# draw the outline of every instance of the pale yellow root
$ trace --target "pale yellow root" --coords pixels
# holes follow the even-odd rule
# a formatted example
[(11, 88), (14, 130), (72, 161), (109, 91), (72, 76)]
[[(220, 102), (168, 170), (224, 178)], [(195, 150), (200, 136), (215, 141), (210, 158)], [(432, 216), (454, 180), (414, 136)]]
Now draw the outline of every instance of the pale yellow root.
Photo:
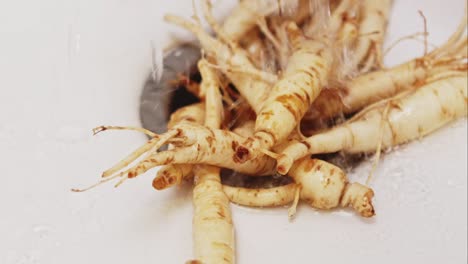
[(196, 173), (198, 176), (197, 183), (194, 189), (193, 197), (194, 211), (193, 225), (195, 258), (203, 263), (235, 263), (234, 232), (228, 199), (224, 193), (219, 178), (219, 168), (213, 167), (196, 168)]
[(376, 101), (386, 98), (413, 87), (419, 83), (423, 83), (427, 77), (428, 72), (426, 68), (417, 61), (414, 60), (388, 69), (372, 72), (358, 76), (347, 83), (345, 88), (339, 89), (325, 89), (318, 97), (304, 118), (311, 121), (321, 119), (327, 119), (342, 114), (347, 114), (352, 113)]
[(292, 8), (296, 11), (294, 14), (285, 14), (282, 12), (281, 16), (286, 15), (291, 18), (294, 18), (298, 24), (299, 23), (309, 16), (311, 8), (309, 5), (310, 0), (289, 0), (285, 1), (271, 0), (241, 0), (237, 6), (232, 10), (230, 14), (225, 20), (222, 26), (222, 30), (226, 36), (228, 36), (232, 41), (236, 42), (241, 41), (244, 36), (256, 26), (257, 18), (262, 17), (267, 17), (274, 14), (279, 14), (281, 10), (287, 8), (291, 9), (290, 5), (297, 5)]
[(455, 64), (445, 66), (443, 65), (434, 67), (429, 70), (422, 65), (419, 61), (411, 61), (386, 70), (376, 71), (356, 77), (348, 83), (347, 88), (341, 89), (325, 89), (319, 96), (304, 117), (304, 121), (309, 122), (315, 122), (319, 120), (325, 120), (343, 114), (350, 114), (360, 110), (365, 107), (386, 98), (389, 98), (397, 94), (425, 84), (428, 78), (433, 74), (454, 70), (465, 71), (464, 66)]
[(374, 195), (373, 190), (366, 186), (358, 183), (352, 183), (347, 185), (346, 185), (340, 204), (341, 207), (351, 207), (363, 217), (371, 217), (375, 215), (375, 211), (372, 204), (372, 199)]
[(241, 0), (238, 5), (234, 8), (230, 14), (225, 20), (222, 26), (222, 30), (231, 40), (236, 42), (241, 40), (248, 32), (256, 26), (256, 22), (258, 17), (264, 17), (277, 11), (279, 7), (277, 4), (277, 0)]
[(280, 42), (274, 34), (270, 30), (268, 27), (268, 25), (266, 20), (264, 17), (260, 17), (257, 21), (257, 24), (260, 30), (268, 41), (270, 41), (273, 47), (278, 50), (280, 51), (282, 48), (282, 46)]
[[(291, 133), (296, 128), (306, 112), (326, 84), (329, 76), (330, 68), (333, 62), (333, 53), (331, 47), (331, 40), (340, 26), (343, 19), (340, 17), (341, 11), (336, 11), (337, 13), (333, 15), (328, 23), (330, 27), (330, 32), (324, 33), (314, 39), (307, 39), (295, 23), (289, 23), (287, 29), (291, 45), (293, 49), (293, 53), (289, 59), (287, 67), (282, 77), (273, 88), (257, 117), (254, 137), (249, 139), (238, 148), (238, 153), (248, 153), (243, 156), (242, 162), (255, 157), (248, 151), (261, 148), (269, 150), (277, 144), (283, 142)], [(338, 9), (355, 4), (356, 0), (344, 0)]]
[(297, 187), (295, 191), (294, 192), (294, 197), (293, 202), (289, 209), (288, 210), (288, 216), (289, 220), (292, 220), (296, 213), (298, 204), (299, 202), (300, 194), (302, 189), (302, 185), (297, 185)]
[[(279, 16), (273, 17), (270, 19), (281, 18), (294, 21), (296, 24), (301, 25), (306, 19), (310, 18), (312, 12), (313, 14), (314, 10), (314, 7), (312, 2), (316, 0), (296, 0), (294, 1), (289, 1), (290, 2), (297, 2), (295, 7), (290, 8), (288, 9), (293, 9), (293, 11), (286, 14), (281, 14), (284, 16)], [(286, 1), (282, 1), (288, 4), (288, 0)]]
[[(224, 70), (226, 72), (231, 72), (248, 74), (255, 78), (269, 83), (273, 83), (277, 81), (277, 77), (276, 74), (272, 74), (269, 72), (262, 69), (258, 69), (254, 67), (250, 67), (249, 69), (245, 69), (240, 67), (227, 66)], [(217, 34), (223, 36), (227, 36), (218, 24), (213, 16), (211, 8), (211, 0), (202, 0), (203, 11), (205, 19), (206, 19)], [(237, 43), (235, 43), (229, 39), (226, 39), (229, 37), (220, 38), (222, 42), (228, 44), (232, 51), (244, 53), (241, 55), (245, 57), (246, 53), (245, 51), (237, 47)], [(253, 66), (249, 61), (248, 65)]]
[(442, 127), (452, 121), (467, 114), (467, 73), (459, 73), (458, 76), (452, 76), (436, 80), (417, 89), (402, 98), (392, 100), (384, 128), (381, 137), (381, 121), (386, 104), (373, 106), (369, 110), (364, 109), (362, 114), (358, 113), (359, 117), (325, 132), (314, 135), (303, 141), (292, 142), (282, 151), (278, 160), (277, 169), (279, 173), (286, 174), (294, 161), (302, 157), (312, 154), (342, 151), (350, 153), (367, 152), (375, 151), (377, 146), (381, 143), (383, 148), (387, 148), (420, 138)]
[(127, 166), (138, 158), (143, 154), (148, 152), (150, 153), (158, 149), (164, 145), (172, 138), (177, 134), (177, 131), (173, 130), (172, 131), (165, 133), (162, 135), (151, 139), (144, 145), (133, 152), (128, 156), (112, 167), (102, 173), (102, 177), (108, 177), (114, 174), (118, 171)]
[[(288, 175), (293, 178), (296, 184), (291, 184), (274, 188), (266, 189), (252, 189), (229, 187), (224, 187), (231, 201), (242, 205), (258, 207), (263, 207), (285, 205), (293, 203), (288, 212), (290, 218), (294, 215), (297, 204), (295, 200), (299, 195), (301, 199), (307, 202), (313, 207), (319, 209), (330, 209), (340, 205), (343, 207), (350, 206), (363, 216), (368, 217), (374, 215), (374, 210), (371, 201), (373, 194), (372, 190), (364, 186), (357, 183), (349, 184), (345, 173), (338, 167), (324, 161), (316, 159), (311, 159), (306, 157), (295, 162)], [(253, 134), (254, 129), (251, 121), (247, 121), (241, 126), (235, 129), (234, 132), (247, 137)], [(286, 143), (277, 146), (273, 150), (281, 153)], [(275, 158), (277, 154), (272, 153)], [(301, 186), (296, 189), (295, 186)]]
[(294, 179), (295, 183), (268, 189), (252, 189), (224, 186), (224, 191), (232, 202), (245, 206), (258, 207), (282, 206), (294, 203), (289, 212), (289, 216), (296, 211), (294, 201), (297, 193), (301, 199), (316, 209), (327, 210), (339, 207), (351, 207), (363, 217), (371, 217), (375, 214), (371, 199), (374, 195), (372, 189), (358, 183), (349, 183), (345, 174), (340, 168), (324, 161), (316, 159), (305, 158), (296, 162), (288, 174), (288, 175)]
[(382, 99), (391, 97), (402, 91), (410, 89), (415, 86), (423, 84), (428, 76), (442, 71), (457, 70), (457, 67), (462, 66), (460, 71), (466, 71), (463, 61), (466, 57), (468, 48), (466, 36), (464, 34), (467, 24), (466, 12), (464, 17), (455, 31), (444, 44), (424, 56), (409, 61), (397, 66), (387, 69), (383, 69), (358, 76), (345, 84), (343, 89), (324, 89), (315, 101), (304, 117), (309, 122), (323, 120), (343, 114), (349, 114), (358, 111), (364, 107)]
[(277, 68), (275, 64), (275, 52), (274, 48), (263, 40), (261, 36), (261, 32), (257, 30), (251, 30), (242, 40), (240, 44), (241, 46), (247, 53), (252, 62), (257, 68), (267, 72), (273, 73), (277, 73)]
[(346, 19), (352, 17), (352, 13), (358, 12), (357, 11), (358, 6), (359, 8), (359, 1), (361, 0), (342, 0), (338, 5), (334, 11), (332, 13), (328, 22), (328, 29), (326, 30), (330, 30), (333, 34), (337, 34), (337, 32), (339, 36), (339, 31), (341, 30), (348, 20)]
[(336, 3), (331, 3), (331, 1), (325, 0), (314, 0), (310, 1), (311, 9), (315, 11), (312, 17), (303, 27), (305, 35), (310, 38), (316, 38), (321, 35), (326, 34), (330, 38), (337, 38), (339, 39), (342, 34), (342, 30), (349, 21), (350, 23), (350, 19), (357, 10), (360, 0), (342, 0)]
[(192, 172), (193, 168), (193, 164), (172, 164), (164, 166), (158, 170), (157, 175), (152, 182), (152, 186), (157, 190), (161, 190), (166, 189), (172, 186), (181, 184), (183, 180), (189, 179), (193, 177), (193, 173)]
[[(187, 167), (176, 168), (179, 165), (187, 166), (187, 164), (203, 164), (226, 168), (235, 170), (245, 174), (261, 176), (264, 175), (271, 175), (274, 170), (275, 160), (267, 156), (254, 154), (259, 157), (244, 163), (240, 163), (243, 154), (236, 151), (237, 147), (247, 139), (231, 131), (216, 129), (212, 129), (195, 124), (198, 118), (197, 114), (193, 117), (188, 110), (192, 109), (194, 113), (203, 113), (206, 111), (198, 109), (205, 104), (194, 104), (178, 111), (172, 115), (172, 119), (171, 126), (177, 123), (178, 120), (184, 120), (179, 124), (174, 126), (167, 132), (152, 139), (124, 159), (120, 161), (110, 169), (103, 173), (103, 177), (109, 177), (114, 174), (110, 179), (121, 178), (117, 185), (120, 185), (125, 179), (135, 177), (155, 167), (163, 165), (178, 165), (175, 167), (165, 167), (160, 171), (153, 184), (155, 188), (160, 189), (167, 187), (172, 184), (179, 182), (184, 178), (190, 169)], [(135, 165), (125, 170), (122, 170), (139, 157), (145, 153), (148, 155)], [(157, 149), (164, 144), (169, 144), (173, 146), (166, 151), (157, 152)]]
[(278, 68), (278, 72), (284, 71), (286, 69), (289, 57), (290, 57), (292, 52), (288, 34), (286, 29), (288, 24), (291, 22), (290, 20), (282, 22), (284, 19), (272, 20), (271, 18), (268, 25), (265, 19), (259, 20), (259, 28), (262, 32), (273, 50), (273, 57), (275, 64)]
[(460, 48), (463, 49), (466, 55), (466, 43), (467, 41), (465, 33), (468, 25), (467, 21), (468, 17), (468, 5), (465, 5), (465, 11), (463, 17), (460, 22), (456, 30), (449, 38), (446, 42), (439, 47), (430, 52), (427, 56), (431, 58), (435, 58), (450, 57), (454, 56), (454, 52), (460, 51)]
[(345, 22), (340, 30), (338, 37), (338, 43), (342, 46), (348, 49), (350, 49), (352, 45), (358, 37), (358, 27), (354, 19), (355, 18), (347, 18)]
[[(304, 34), (309, 38), (316, 37), (322, 33), (328, 28), (330, 18), (330, 14), (332, 9), (331, 4), (329, 0), (312, 0), (311, 3), (312, 7), (311, 7), (314, 11), (310, 19), (303, 24), (305, 25), (302, 26)], [(340, 0), (340, 4), (336, 5), (333, 11), (334, 14), (336, 10), (342, 3)]]
[(213, 16), (211, 15), (212, 11), (212, 4), (210, 0), (201, 0), (201, 4), (205, 19), (213, 30), (219, 39), (230, 46), (233, 47), (237, 45), (237, 40), (233, 39), (229, 34), (226, 34), (225, 30), (221, 28), (221, 27)]
[(305, 158), (295, 162), (288, 175), (302, 186), (301, 195), (301, 199), (305, 201), (314, 208), (328, 210), (340, 206), (344, 207), (349, 206), (351, 207), (362, 216), (366, 217), (370, 217), (374, 215), (374, 209), (371, 200), (374, 194), (371, 189), (357, 183), (353, 183), (349, 184), (345, 173), (338, 167), (321, 160), (309, 158)]
[[(217, 22), (212, 13), (211, 0), (202, 0), (202, 8), (204, 16), (206, 20), (223, 43), (227, 44), (230, 49), (234, 51), (238, 50), (244, 52), (244, 51), (237, 47), (238, 43), (230, 39), (230, 37), (228, 36)], [(233, 67), (229, 65), (223, 66), (218, 66), (211, 63), (212, 67), (220, 68), (223, 72), (236, 73), (241, 73), (250, 75), (250, 76), (269, 83), (273, 83), (277, 81), (277, 76), (274, 74), (270, 74), (270, 71), (264, 70), (263, 66), (260, 71), (253, 67), (246, 69), (238, 67)], [(253, 58), (256, 56), (248, 56), (248, 60)], [(253, 61), (256, 65), (257, 67), (258, 62)], [(243, 54), (244, 57), (247, 54)]]
[[(194, 252), (195, 258), (203, 263), (211, 264), (224, 263), (230, 264), (235, 262), (234, 241), (234, 229), (229, 205), (229, 201), (222, 189), (220, 177), (220, 168), (205, 165), (195, 167), (195, 186), (193, 194), (194, 216), (193, 215)], [(214, 69), (210, 68), (205, 60), (203, 59), (199, 61), (198, 66), (202, 77), (201, 90), (205, 99), (205, 125), (209, 128), (219, 128), (222, 123), (223, 110), (222, 97), (219, 88), (220, 83), (217, 75)]]
[(111, 130), (131, 130), (143, 133), (150, 137), (157, 137), (159, 136), (155, 133), (144, 128), (139, 127), (119, 126), (100, 126), (93, 129), (93, 135), (96, 135), (104, 131)]
[[(238, 153), (260, 148), (269, 149), (286, 139), (296, 127), (311, 104), (319, 94), (327, 79), (330, 65), (332, 58), (329, 48), (326, 44), (326, 38), (320, 41), (305, 39), (302, 33), (294, 23), (289, 23), (288, 30), (292, 46), (294, 51), (289, 60), (288, 65), (281, 79), (273, 88), (268, 98), (257, 117), (254, 137), (245, 142), (238, 149)], [(255, 157), (249, 153), (243, 156), (242, 162)]]
[(177, 16), (171, 15), (166, 15), (165, 20), (169, 22), (185, 28), (196, 35), (202, 47), (207, 54), (214, 57), (219, 68), (232, 82), (236, 87), (242, 96), (246, 99), (249, 104), (256, 112), (260, 110), (262, 104), (265, 99), (270, 88), (269, 82), (261, 79), (264, 77), (269, 80), (276, 78), (270, 73), (261, 71), (254, 66), (245, 50), (232, 47), (208, 35), (198, 23), (194, 23)]
[(274, 160), (263, 155), (259, 155), (252, 151), (258, 158), (250, 160), (244, 163), (240, 163), (243, 153), (239, 153), (235, 151), (240, 143), (245, 141), (245, 138), (229, 131), (223, 130), (210, 129), (206, 127), (197, 125), (182, 124), (175, 127), (168, 133), (178, 132), (171, 142), (176, 147), (170, 150), (153, 153), (148, 157), (129, 169), (120, 173), (125, 177), (133, 178), (157, 166), (172, 164), (203, 164), (216, 166), (235, 170), (241, 173), (252, 175), (271, 175), (274, 168)]
[[(157, 175), (154, 179), (152, 185), (156, 190), (162, 190), (181, 183), (183, 179), (187, 179), (191, 178), (192, 174), (192, 164), (170, 164), (162, 167), (158, 170)], [(187, 106), (183, 107), (171, 114), (170, 120), (168, 124), (169, 129), (173, 128), (175, 125), (185, 123), (199, 124), (203, 124), (205, 119), (205, 103), (197, 103)], [(168, 148), (173, 150), (173, 145)]]
[(335, 40), (333, 52), (335, 53), (336, 58), (333, 62), (329, 78), (329, 85), (336, 83), (340, 84), (352, 76), (357, 72), (357, 67), (349, 60), (354, 51), (354, 45), (358, 36), (358, 27), (357, 18), (359, 11), (360, 1), (350, 0), (343, 0), (332, 13), (330, 20), (330, 25), (329, 30), (333, 32)]
[(294, 200), (294, 196), (296, 188), (296, 184), (289, 184), (283, 186), (265, 189), (252, 189), (239, 187), (235, 187), (224, 185), (223, 189), (226, 194), (231, 202), (241, 205), (245, 206), (256, 207), (268, 207), (288, 205)]
[(205, 126), (212, 128), (219, 128), (223, 121), (223, 112), (222, 97), (219, 88), (220, 81), (218, 76), (214, 69), (210, 67), (208, 62), (204, 59), (201, 59), (198, 63), (198, 68), (202, 77), (202, 80), (200, 92), (200, 97), (205, 99)]
[(378, 1), (372, 0), (362, 0), (361, 17), (359, 23), (359, 34), (353, 56), (352, 57), (353, 65), (361, 65), (361, 70), (364, 68), (380, 68), (382, 65), (382, 47), (389, 16), (393, 0), (382, 0)]
[(182, 123), (197, 124), (203, 124), (205, 119), (205, 104), (203, 103), (196, 103), (181, 108), (171, 114), (170, 119), (168, 123), (168, 129), (172, 129), (173, 128), (177, 125)]
[(278, 1), (278, 5), (280, 6), (280, 12), (269, 17), (258, 17), (257, 22), (258, 27), (270, 45), (274, 50), (272, 56), (279, 68), (277, 69), (283, 71), (286, 67), (288, 59), (290, 56), (291, 52), (287, 35), (285, 28), (288, 23), (293, 22), (300, 26), (313, 12), (312, 0), (290, 0), (288, 1)]
[[(221, 122), (221, 115), (217, 114), (218, 109), (222, 109), (222, 102), (219, 102), (217, 105), (208, 107), (210, 108), (208, 112), (205, 111), (205, 103), (199, 103), (184, 107), (173, 113), (167, 128), (171, 128), (177, 124), (183, 123), (202, 124), (205, 119), (215, 120), (215, 122)], [(181, 183), (183, 179), (189, 179), (192, 175), (192, 164), (171, 164), (162, 167), (158, 172), (156, 177), (153, 181), (153, 187), (158, 190), (162, 190)], [(217, 85), (219, 81), (218, 77), (205, 59), (199, 60), (198, 67), (203, 79), (198, 92), (197, 96), (204, 99), (207, 97), (213, 97), (213, 90), (208, 88), (213, 85)], [(216, 106), (216, 110), (212, 108)], [(205, 113), (207, 113), (206, 119), (205, 117)]]

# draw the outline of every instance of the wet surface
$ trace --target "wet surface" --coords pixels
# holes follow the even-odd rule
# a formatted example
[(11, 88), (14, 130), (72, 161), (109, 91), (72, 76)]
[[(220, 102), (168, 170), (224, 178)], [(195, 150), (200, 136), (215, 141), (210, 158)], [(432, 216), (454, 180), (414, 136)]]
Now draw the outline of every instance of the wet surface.
[[(0, 98), (0, 148), (2, 179), (0, 230), (0, 264), (31, 263), (39, 264), (126, 263), (183, 263), (192, 257), (192, 215), (191, 186), (156, 192), (151, 185), (156, 169), (129, 181), (116, 189), (110, 184), (85, 193), (73, 193), (69, 189), (86, 186), (100, 179), (100, 173), (146, 142), (143, 135), (133, 132), (111, 131), (92, 137), (91, 128), (101, 125), (140, 125), (138, 110), (140, 93), (151, 67), (150, 42), (165, 44), (176, 28), (162, 22), (163, 13), (176, 13), (188, 18), (193, 14), (191, 1), (169, 1), (162, 6), (160, 1), (80, 1), (28, 1), (28, 8), (20, 1), (9, 1), (8, 8), (0, 9), (2, 40), (0, 68), (3, 74), (0, 80), (2, 91)], [(393, 150), (382, 157), (371, 184), (375, 192), (376, 217), (371, 221), (364, 221), (349, 210), (317, 211), (303, 204), (299, 206), (297, 217), (289, 223), (286, 208), (253, 209), (231, 205), (235, 227), (238, 263), (309, 263), (315, 259), (331, 263), (466, 263), (467, 255), (467, 123), (465, 118), (423, 139)], [(428, 18), (429, 42), (439, 44), (451, 33), (465, 7), (461, 1), (412, 1), (395, 1), (389, 28), (388, 44), (401, 37), (422, 31), (422, 23), (416, 10), (421, 9)], [(423, 53), (422, 45), (416, 42), (404, 42), (388, 54), (388, 66)], [(365, 162), (348, 175), (352, 181), (364, 182), (372, 165)], [(215, 2), (236, 4), (236, 0)], [(288, 241), (286, 247), (277, 241)]]

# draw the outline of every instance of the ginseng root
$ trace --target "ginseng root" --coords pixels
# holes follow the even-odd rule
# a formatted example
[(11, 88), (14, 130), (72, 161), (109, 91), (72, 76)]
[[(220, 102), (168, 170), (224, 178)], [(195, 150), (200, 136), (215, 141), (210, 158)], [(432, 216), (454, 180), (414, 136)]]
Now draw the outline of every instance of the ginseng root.
[(353, 65), (358, 65), (362, 73), (374, 68), (381, 68), (383, 64), (382, 51), (382, 47), (389, 16), (392, 4), (392, 0), (383, 0), (379, 1), (371, 0), (363, 0), (360, 15), (361, 17), (359, 23), (359, 34), (355, 48), (353, 50), (354, 53), (351, 60)]
[[(152, 185), (156, 190), (162, 190), (181, 183), (183, 179), (191, 178), (193, 165), (191, 164), (170, 164), (162, 167), (158, 170), (157, 175), (154, 179)], [(171, 115), (168, 125), (169, 130), (178, 124), (188, 123), (195, 124), (203, 124), (205, 119), (205, 103), (196, 103), (179, 109)], [(168, 148), (173, 150), (173, 145)]]
[(383, 99), (391, 97), (403, 91), (410, 89), (416, 85), (423, 84), (428, 77), (438, 72), (460, 69), (462, 71), (466, 71), (466, 64), (463, 64), (463, 60), (466, 59), (467, 42), (464, 33), (466, 26), (466, 15), (457, 29), (445, 43), (424, 56), (409, 61), (394, 67), (380, 70), (361, 75), (345, 83), (344, 88), (328, 89), (324, 89), (314, 102), (312, 106), (304, 118), (308, 122), (327, 119), (342, 114), (349, 114), (357, 111), (368, 105)]
[(238, 159), (242, 162), (255, 158), (252, 151), (259, 148), (269, 149), (286, 139), (297, 126), (310, 105), (320, 92), (327, 78), (330, 63), (332, 59), (328, 48), (324, 42), (305, 39), (302, 35), (302, 33), (294, 23), (289, 23), (288, 29), (293, 45), (294, 52), (290, 58), (288, 65), (281, 80), (274, 86), (272, 91), (257, 117), (254, 136), (237, 148)]
[(198, 177), (193, 193), (194, 215), (193, 220), (194, 248), (195, 258), (203, 263), (235, 263), (235, 252), (234, 231), (229, 204), (229, 200), (223, 191), (219, 176), (219, 168), (215, 167), (206, 167), (200, 168), (196, 167), (196, 173)]
[[(208, 127), (192, 124), (181, 124), (176, 126), (160, 136), (166, 139), (165, 143), (170, 143), (174, 145), (174, 149), (158, 152), (150, 152), (147, 157), (134, 166), (124, 171), (117, 173), (139, 157), (135, 155), (130, 156), (103, 173), (103, 177), (109, 177), (115, 174), (120, 177), (129, 178), (133, 178), (157, 166), (172, 164), (202, 164), (209, 165), (231, 169), (245, 174), (266, 175), (270, 175), (273, 173), (275, 161), (267, 156), (263, 155), (257, 155), (257, 158), (241, 164), (238, 159), (237, 146), (246, 139), (232, 132), (225, 130), (206, 128)], [(153, 139), (137, 150), (140, 155), (152, 149), (155, 143), (162, 145), (157, 139)]]
[(282, 186), (264, 189), (253, 189), (223, 185), (223, 189), (226, 194), (231, 202), (241, 205), (252, 207), (267, 207), (282, 206), (287, 205), (293, 202), (295, 193), (297, 186), (294, 182), (293, 183)]
[[(177, 16), (171, 15), (166, 15), (165, 18), (166, 21), (180, 26), (190, 31), (196, 35), (201, 45), (206, 53), (214, 58), (219, 68), (232, 82), (240, 93), (247, 101), (254, 111), (258, 112), (270, 88), (270, 82), (274, 81), (278, 78), (270, 73), (264, 72), (256, 68), (249, 58), (246, 51), (238, 47), (232, 46), (212, 37), (205, 32), (199, 23), (194, 23)], [(204, 15), (210, 17), (210, 12)]]
[(225, 20), (222, 26), (222, 30), (231, 40), (236, 42), (241, 40), (249, 31), (255, 27), (258, 17), (262, 17), (267, 16), (278, 11), (279, 7), (277, 0), (241, 0), (238, 5), (234, 8), (229, 16)]
[[(193, 215), (194, 252), (195, 258), (203, 263), (223, 263), (230, 264), (235, 262), (234, 243), (234, 229), (229, 205), (229, 201), (222, 189), (220, 177), (220, 168), (206, 165), (200, 165), (195, 167), (195, 185), (193, 193), (194, 217)], [(201, 89), (205, 99), (205, 126), (215, 129), (221, 126), (223, 114), (222, 96), (219, 90), (219, 81), (216, 73), (213, 68), (208, 67), (208, 62), (203, 59), (198, 63), (202, 78)]]
[(309, 158), (304, 158), (294, 163), (288, 175), (294, 179), (295, 183), (267, 189), (251, 189), (227, 186), (223, 186), (225, 192), (231, 201), (238, 204), (248, 206), (263, 207), (287, 205), (293, 202), (295, 196), (295, 192), (300, 188), (300, 199), (306, 202), (314, 208), (326, 210), (338, 207), (338, 206), (345, 207), (350, 206), (363, 217), (371, 217), (375, 214), (372, 202), (373, 193), (372, 189), (358, 183), (348, 183), (345, 173), (338, 167), (321, 160)]
[[(278, 157), (277, 171), (285, 175), (295, 160), (310, 154), (329, 153), (340, 151), (351, 153), (375, 151), (377, 146), (381, 144), (384, 149), (413, 140), (424, 136), (452, 121), (467, 114), (467, 78), (466, 73), (458, 73), (458, 75), (440, 79), (425, 85), (413, 91), (404, 93), (394, 99), (385, 101), (365, 109), (353, 119), (328, 131), (314, 135), (302, 141), (294, 141), (285, 148)], [(384, 110), (388, 107), (387, 115), (384, 115)], [(382, 130), (381, 126), (381, 120), (385, 122)]]

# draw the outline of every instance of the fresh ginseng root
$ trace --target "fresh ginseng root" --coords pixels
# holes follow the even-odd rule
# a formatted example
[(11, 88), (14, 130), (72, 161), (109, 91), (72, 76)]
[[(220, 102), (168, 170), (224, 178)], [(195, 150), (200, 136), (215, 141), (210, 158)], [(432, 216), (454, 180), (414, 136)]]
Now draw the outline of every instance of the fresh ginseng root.
[(376, 151), (377, 147), (387, 148), (420, 138), (442, 127), (452, 121), (467, 114), (467, 78), (466, 73), (455, 73), (455, 75), (436, 80), (412, 91), (408, 91), (392, 99), (386, 100), (371, 106), (357, 114), (354, 118), (343, 124), (324, 132), (319, 133), (301, 141), (292, 141), (277, 157), (277, 171), (282, 174), (286, 174), (296, 160), (311, 154), (330, 153), (341, 151), (350, 153), (369, 152)]
[[(324, 161), (310, 158), (306, 158), (296, 161), (288, 174), (296, 182), (282, 186), (264, 189), (252, 189), (237, 187), (223, 186), (225, 192), (232, 202), (242, 205), (254, 207), (265, 207), (287, 205), (294, 201), (296, 192), (300, 193), (300, 199), (304, 201), (314, 208), (319, 209), (327, 210), (335, 208), (339, 206), (344, 207), (350, 206), (363, 217), (370, 217), (374, 215), (374, 208), (372, 204), (372, 198), (374, 194), (372, 189), (358, 183), (349, 183), (345, 174), (340, 168)], [(290, 218), (295, 213), (295, 204), (290, 210)]]

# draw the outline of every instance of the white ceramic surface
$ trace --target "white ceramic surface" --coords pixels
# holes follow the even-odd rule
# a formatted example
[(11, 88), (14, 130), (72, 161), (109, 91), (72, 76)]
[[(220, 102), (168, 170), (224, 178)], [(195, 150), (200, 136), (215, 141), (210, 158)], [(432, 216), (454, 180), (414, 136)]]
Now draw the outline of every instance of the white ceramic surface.
[[(144, 136), (131, 132), (109, 132), (92, 138), (90, 128), (101, 124), (138, 125), (138, 98), (145, 78), (150, 68), (150, 41), (164, 46), (173, 34), (191, 35), (162, 22), (162, 13), (171, 12), (188, 17), (191, 13), (191, 0), (143, 0), (137, 1), (83, 0), (3, 1), (0, 6), (0, 170), (2, 177), (0, 196), (0, 263), (70, 264), (81, 263), (182, 263), (191, 257), (191, 195), (189, 186), (158, 192), (151, 188), (153, 171), (116, 189), (109, 185), (81, 194), (69, 192), (71, 187), (80, 187), (96, 181), (102, 171), (145, 141)], [(238, 263), (467, 263), (467, 126), (465, 118), (420, 141), (399, 148), (383, 157), (372, 184), (376, 194), (377, 217), (365, 221), (346, 209), (326, 213), (318, 212), (306, 206), (300, 206), (296, 221), (289, 223), (284, 208), (257, 210), (232, 206), (237, 239)], [(387, 44), (402, 36), (422, 30), (422, 21), (416, 12), (420, 8), (427, 17), (431, 43), (439, 44), (453, 31), (463, 12), (464, 0), (405, 1), (397, 0), (393, 8)], [(389, 65), (421, 54), (423, 50), (421, 43), (408, 41), (402, 43), (390, 53), (386, 60)], [(218, 17), (223, 16), (235, 0), (218, 0), (216, 6)], [(370, 166), (365, 163), (350, 176), (353, 180), (364, 181)]]

